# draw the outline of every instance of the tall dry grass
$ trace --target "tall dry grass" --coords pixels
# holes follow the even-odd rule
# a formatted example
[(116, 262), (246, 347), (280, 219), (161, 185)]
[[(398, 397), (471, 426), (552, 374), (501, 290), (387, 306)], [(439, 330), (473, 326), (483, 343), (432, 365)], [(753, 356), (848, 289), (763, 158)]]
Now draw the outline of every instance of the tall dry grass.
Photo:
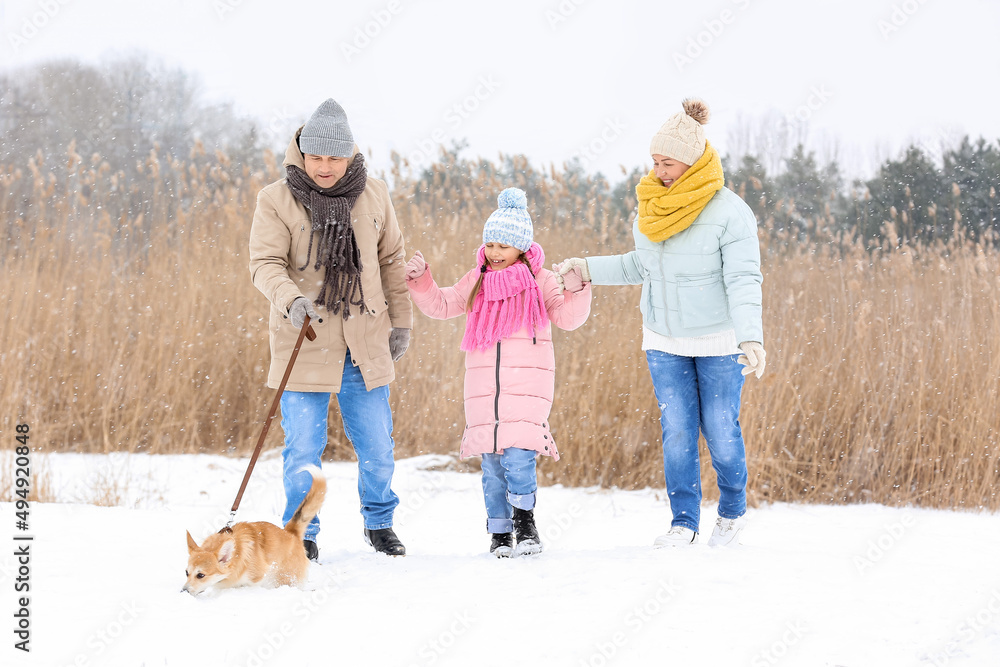
[[(264, 387), (268, 355), (265, 301), (249, 282), (247, 244), (256, 191), (281, 173), (272, 159), (266, 172), (233, 176), (224, 156), (199, 156), (181, 164), (150, 155), (137, 179), (103, 172), (101, 163), (71, 155), (65, 164), (0, 167), (0, 211), (9, 236), (0, 260), (4, 319), (0, 324), (0, 435), (5, 443), (17, 422), (31, 423), (34, 446), (49, 451), (246, 454), (252, 447), (274, 392)], [(905, 503), (934, 507), (999, 509), (1000, 356), (993, 341), (1000, 322), (1000, 255), (989, 237), (975, 244), (958, 233), (950, 243), (928, 246), (892, 239), (875, 252), (842, 238), (802, 245), (785, 237), (762, 224), (767, 374), (746, 383), (742, 419), (749, 454), (751, 500)], [(598, 288), (589, 322), (576, 332), (556, 332), (557, 386), (552, 425), (563, 459), (542, 461), (540, 471), (543, 482), (630, 487), (663, 486), (658, 413), (641, 346), (638, 288)], [(421, 249), (441, 284), (451, 284), (472, 266), (482, 226), (503, 186), (528, 187), (536, 235), (551, 263), (569, 256), (626, 252), (631, 246), (628, 224), (599, 192), (552, 170), (540, 183), (502, 179), (489, 169), (472, 179), (439, 164), (425, 180), (394, 171), (394, 202), (410, 251)], [(456, 452), (463, 425), (461, 319), (439, 323), (417, 314), (412, 347), (398, 366), (392, 393), (398, 456)], [(114, 197), (149, 198), (159, 218), (110, 217)], [(346, 459), (353, 454), (334, 418), (328, 455)], [(714, 478), (706, 455), (703, 462), (706, 495), (712, 497)], [(269, 446), (280, 446), (280, 428), (269, 434)], [(11, 195), (30, 191), (28, 206)]]

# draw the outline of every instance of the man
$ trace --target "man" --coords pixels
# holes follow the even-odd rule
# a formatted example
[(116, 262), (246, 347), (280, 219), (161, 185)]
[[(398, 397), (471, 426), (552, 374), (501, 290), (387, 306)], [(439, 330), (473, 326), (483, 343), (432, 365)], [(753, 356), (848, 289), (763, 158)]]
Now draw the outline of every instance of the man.
[[(249, 266), (253, 283), (271, 302), (269, 322), (271, 361), (267, 386), (278, 387), (306, 314), (318, 337), (303, 343), (281, 400), (282, 426), (284, 431), (283, 478), (287, 503), (282, 522), (287, 522), (306, 494), (313, 480), (305, 466), (320, 466), (327, 439), (327, 420), (331, 394), (336, 394), (346, 435), (354, 446), (359, 464), (359, 492), (365, 539), (377, 552), (405, 556), (405, 548), (392, 529), (393, 513), (399, 501), (390, 484), (394, 468), (392, 429), (388, 384), (394, 379), (394, 366), (408, 347), (413, 313), (404, 279), (405, 252), (402, 235), (384, 182), (367, 175), (364, 156), (358, 151), (343, 108), (331, 98), (320, 106), (290, 142), (285, 158), (286, 178), (269, 185), (259, 192), (251, 232)], [(307, 527), (303, 543), (311, 560), (318, 560), (318, 516)]]

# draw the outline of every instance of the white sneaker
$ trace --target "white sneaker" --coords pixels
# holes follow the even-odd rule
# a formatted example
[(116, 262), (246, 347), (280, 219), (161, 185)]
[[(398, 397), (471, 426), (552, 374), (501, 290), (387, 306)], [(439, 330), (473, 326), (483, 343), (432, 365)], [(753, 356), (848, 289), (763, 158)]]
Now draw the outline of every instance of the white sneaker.
[(727, 546), (739, 543), (740, 534), (747, 524), (746, 514), (735, 519), (726, 519), (722, 517), (718, 518), (712, 535), (709, 540), (709, 546)]
[(697, 539), (698, 533), (688, 528), (680, 526), (673, 526), (667, 533), (656, 538), (654, 542), (654, 547), (659, 548), (663, 547), (688, 546), (694, 544)]

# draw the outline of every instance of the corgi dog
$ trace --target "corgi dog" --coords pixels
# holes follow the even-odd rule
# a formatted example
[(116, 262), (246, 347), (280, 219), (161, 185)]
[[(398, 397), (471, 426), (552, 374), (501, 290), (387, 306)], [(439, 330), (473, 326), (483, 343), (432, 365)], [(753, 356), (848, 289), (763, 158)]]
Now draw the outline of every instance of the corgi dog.
[(303, 537), (307, 526), (319, 511), (325, 497), (327, 484), (320, 470), (314, 466), (307, 469), (313, 477), (312, 485), (302, 503), (283, 529), (268, 522), (241, 522), (207, 537), (199, 547), (188, 531), (187, 538), (189, 557), (186, 573), (187, 579), (181, 591), (196, 596), (210, 590), (244, 586), (275, 587), (285, 585), (302, 585), (306, 580), (309, 563), (303, 543)]

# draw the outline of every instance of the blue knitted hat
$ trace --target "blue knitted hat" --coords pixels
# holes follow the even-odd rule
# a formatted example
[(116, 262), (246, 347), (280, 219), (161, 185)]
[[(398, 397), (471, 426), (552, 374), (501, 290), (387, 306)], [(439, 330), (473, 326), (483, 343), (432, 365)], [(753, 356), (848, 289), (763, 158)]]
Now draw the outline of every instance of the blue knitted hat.
[(491, 214), (485, 224), (483, 232), (483, 243), (494, 242), (518, 248), (523, 252), (527, 252), (533, 241), (533, 228), (531, 218), (527, 211), (527, 201), (525, 192), (517, 188), (507, 188), (498, 195), (498, 209)]

